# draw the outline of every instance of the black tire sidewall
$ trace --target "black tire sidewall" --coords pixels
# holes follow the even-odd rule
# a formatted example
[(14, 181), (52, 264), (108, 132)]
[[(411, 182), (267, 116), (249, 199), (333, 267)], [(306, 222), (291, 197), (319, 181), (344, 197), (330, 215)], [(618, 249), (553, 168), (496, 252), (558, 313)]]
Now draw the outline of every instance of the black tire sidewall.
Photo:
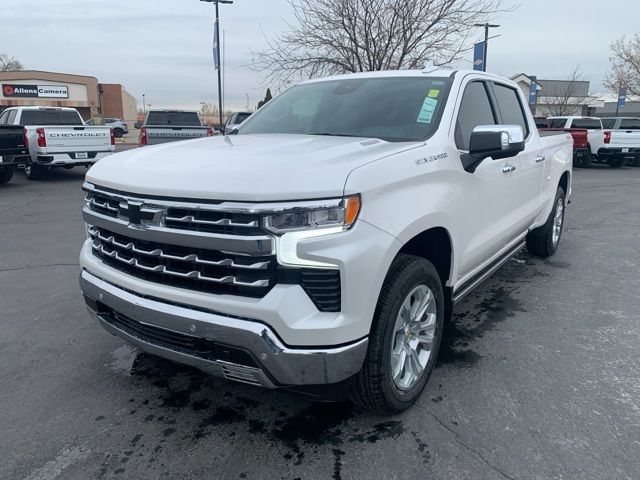
[[(443, 333), (444, 315), (445, 308), (442, 287), (436, 270), (432, 264), (421, 258), (416, 257), (416, 263), (406, 265), (406, 269), (398, 280), (386, 288), (395, 289), (390, 305), (385, 305), (381, 311), (382, 315), (377, 319), (383, 329), (382, 338), (384, 342), (381, 354), (380, 371), (384, 395), (387, 401), (394, 410), (401, 411), (413, 405), (424, 389), (433, 370), (438, 353)], [(401, 304), (412, 289), (421, 284), (426, 285), (433, 293), (436, 299), (437, 313), (437, 321), (433, 347), (430, 358), (420, 380), (408, 390), (401, 390), (395, 386), (391, 373), (391, 351), (396, 320)]]
[(120, 138), (124, 136), (124, 130), (123, 130), (119, 128), (115, 128), (114, 131), (114, 135), (116, 138)]

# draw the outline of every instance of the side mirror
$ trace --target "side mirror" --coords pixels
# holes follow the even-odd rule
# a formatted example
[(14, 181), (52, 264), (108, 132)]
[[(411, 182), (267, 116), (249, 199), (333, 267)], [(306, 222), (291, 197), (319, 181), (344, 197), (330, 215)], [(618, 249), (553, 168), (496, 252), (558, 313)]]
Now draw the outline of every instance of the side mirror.
[(473, 173), (479, 164), (490, 156), (493, 160), (513, 157), (525, 149), (524, 132), (521, 126), (517, 125), (487, 125), (474, 127), (470, 140), (469, 153), (462, 155), (462, 159), (463, 165), (466, 171)]
[(214, 128), (215, 131), (219, 132), (223, 132), (224, 130), (224, 125), (220, 124), (215, 124), (213, 128)]
[(140, 129), (142, 126), (142, 122), (138, 121), (137, 120), (134, 124), (134, 128), (136, 129)]

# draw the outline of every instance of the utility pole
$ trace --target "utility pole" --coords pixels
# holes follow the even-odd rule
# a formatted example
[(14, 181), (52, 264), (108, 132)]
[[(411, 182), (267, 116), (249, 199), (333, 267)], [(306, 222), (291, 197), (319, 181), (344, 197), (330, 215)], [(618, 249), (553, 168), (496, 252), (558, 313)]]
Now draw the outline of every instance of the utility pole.
[(219, 4), (232, 4), (233, 0), (200, 0), (215, 4), (215, 15), (214, 38), (214, 65), (217, 71), (218, 93), (219, 121), (220, 125), (224, 125), (223, 118), (222, 82), (222, 70), (220, 50), (219, 20)]
[[(474, 24), (475, 27), (482, 27), (485, 29), (484, 50), (483, 67), (483, 71), (487, 72), (487, 54), (488, 48), (489, 32), (490, 28), (497, 28), (501, 25), (485, 23), (483, 24)], [(490, 38), (495, 38), (494, 36)]]
[(146, 115), (146, 101), (145, 94), (142, 94), (143, 104), (143, 114)]

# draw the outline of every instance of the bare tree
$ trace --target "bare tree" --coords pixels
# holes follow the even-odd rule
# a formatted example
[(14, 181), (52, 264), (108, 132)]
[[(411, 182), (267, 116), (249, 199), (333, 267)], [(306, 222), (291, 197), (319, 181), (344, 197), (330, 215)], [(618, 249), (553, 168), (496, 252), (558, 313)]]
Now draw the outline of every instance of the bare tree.
[(640, 34), (636, 34), (633, 38), (627, 41), (625, 37), (618, 39), (611, 45), (612, 57), (610, 58), (611, 64), (611, 69), (608, 73), (603, 84), (612, 91), (618, 92), (619, 88), (623, 87), (627, 88), (628, 93), (640, 96)]
[(503, 0), (288, 0), (294, 12), (295, 24), (289, 24), (289, 31), (268, 42), (267, 49), (253, 52), (253, 69), (267, 74), (267, 80), (281, 85), (297, 79), (350, 72), (422, 68), (428, 60), (437, 65), (446, 65), (459, 58), (470, 46), (470, 37), (476, 31), (474, 24), (487, 21), (495, 14), (506, 10), (502, 8)]
[(201, 103), (200, 113), (203, 115), (217, 115), (218, 113), (218, 106), (211, 103)]
[(10, 57), (5, 54), (0, 54), (0, 71), (4, 72), (7, 71), (18, 71), (23, 70), (23, 65), (14, 57)]
[(553, 83), (548, 82), (548, 92), (543, 87), (540, 96), (545, 98), (540, 100), (546, 105), (550, 116), (563, 116), (575, 114), (577, 109), (581, 108), (582, 103), (588, 94), (584, 95), (581, 89), (580, 83), (585, 81), (585, 78), (581, 71), (580, 66), (576, 66), (574, 69), (564, 80)]

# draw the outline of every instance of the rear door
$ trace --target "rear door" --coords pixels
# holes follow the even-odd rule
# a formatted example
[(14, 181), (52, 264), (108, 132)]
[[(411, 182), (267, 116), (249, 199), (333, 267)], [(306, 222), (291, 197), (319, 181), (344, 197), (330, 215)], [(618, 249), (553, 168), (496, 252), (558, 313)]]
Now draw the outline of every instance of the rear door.
[(499, 123), (506, 125), (517, 125), (521, 127), (525, 135), (525, 150), (514, 157), (504, 161), (505, 165), (510, 165), (516, 169), (512, 173), (512, 181), (507, 185), (509, 197), (513, 202), (511, 206), (512, 210), (513, 226), (516, 235), (528, 229), (539, 214), (546, 159), (545, 158), (542, 144), (532, 125), (530, 125), (519, 90), (508, 85), (492, 81), (492, 86), (494, 97), (500, 117)]

